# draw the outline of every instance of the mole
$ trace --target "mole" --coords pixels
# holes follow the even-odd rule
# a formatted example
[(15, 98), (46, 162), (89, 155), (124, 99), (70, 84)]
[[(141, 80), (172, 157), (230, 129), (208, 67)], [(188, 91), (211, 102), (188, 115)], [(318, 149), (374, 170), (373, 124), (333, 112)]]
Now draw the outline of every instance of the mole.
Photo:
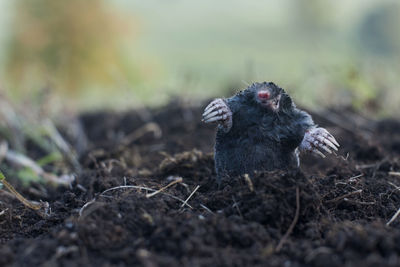
[(249, 174), (255, 171), (290, 170), (300, 168), (299, 152), (311, 152), (325, 158), (325, 153), (331, 153), (338, 150), (339, 144), (327, 130), (316, 125), (308, 113), (297, 108), (289, 95), (282, 88), (271, 82), (254, 83), (244, 90), (227, 99), (218, 98), (211, 102), (204, 110), (202, 121), (206, 123), (218, 123), (214, 151), (215, 166), (218, 182), (224, 177), (232, 177), (245, 174)]

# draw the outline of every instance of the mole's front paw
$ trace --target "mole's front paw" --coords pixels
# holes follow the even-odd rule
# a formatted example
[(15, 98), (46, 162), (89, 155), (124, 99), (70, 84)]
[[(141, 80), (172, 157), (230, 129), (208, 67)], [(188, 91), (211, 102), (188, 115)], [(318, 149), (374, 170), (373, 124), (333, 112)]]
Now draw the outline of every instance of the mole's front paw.
[(312, 128), (307, 131), (301, 144), (300, 149), (304, 151), (310, 151), (324, 158), (326, 156), (318, 149), (321, 149), (328, 153), (332, 153), (332, 149), (337, 151), (339, 146), (340, 146), (333, 136), (324, 128)]
[(226, 132), (229, 131), (232, 126), (232, 112), (223, 99), (216, 99), (213, 101), (206, 107), (202, 116), (203, 117), (202, 121), (206, 123), (218, 123)]

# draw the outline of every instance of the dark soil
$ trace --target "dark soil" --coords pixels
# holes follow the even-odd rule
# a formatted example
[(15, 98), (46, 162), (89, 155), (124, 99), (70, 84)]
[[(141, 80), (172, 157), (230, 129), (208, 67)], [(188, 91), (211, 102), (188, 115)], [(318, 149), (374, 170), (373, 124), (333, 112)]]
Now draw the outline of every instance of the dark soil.
[[(314, 116), (316, 121), (335, 135), (342, 146), (339, 155), (322, 159), (307, 155), (302, 157), (302, 172), (275, 172), (257, 173), (222, 181), (221, 186), (216, 185), (212, 153), (214, 128), (200, 123), (201, 107), (193, 107), (177, 102), (160, 109), (135, 111), (123, 113), (103, 112), (82, 115), (80, 119), (88, 140), (87, 150), (79, 157), (82, 170), (71, 188), (57, 188), (41, 184), (32, 184), (30, 188), (17, 187), (28, 199), (50, 203), (51, 213), (47, 219), (26, 208), (9, 194), (0, 190), (0, 266), (238, 266), (400, 266), (400, 218), (386, 225), (400, 207), (400, 177), (395, 173), (400, 171), (400, 121), (388, 120), (377, 122), (365, 119), (350, 110), (330, 110)], [(150, 191), (141, 188), (160, 189), (179, 177), (183, 178), (183, 182), (178, 183), (151, 197), (145, 197)], [(279, 251), (276, 249), (293, 222), (294, 228)], [(298, 190), (300, 202), (297, 206), (296, 196)], [(198, 190), (183, 204), (198, 186)], [(12, 184), (19, 183), (10, 177)], [(294, 220), (298, 208), (298, 220)]]

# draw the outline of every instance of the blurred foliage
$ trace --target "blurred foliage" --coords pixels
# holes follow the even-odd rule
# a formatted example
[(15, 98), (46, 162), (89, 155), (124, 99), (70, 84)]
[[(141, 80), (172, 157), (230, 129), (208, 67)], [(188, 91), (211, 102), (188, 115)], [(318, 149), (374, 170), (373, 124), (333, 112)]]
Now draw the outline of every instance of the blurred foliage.
[(296, 26), (304, 32), (316, 32), (328, 29), (332, 25), (333, 15), (331, 11), (332, 5), (330, 2), (322, 0), (299, 0), (294, 2), (294, 8), (296, 11), (295, 16)]
[[(72, 102), (81, 108), (121, 108), (160, 104), (177, 95), (196, 101), (209, 97), (226, 96), (254, 81), (273, 81), (288, 90), (298, 104), (313, 108), (329, 105), (351, 105), (363, 111), (373, 106), (373, 113), (383, 115), (400, 113), (400, 77), (397, 72), (400, 67), (400, 36), (397, 29), (400, 24), (400, 4), (395, 0), (369, 0), (339, 1), (307, 0), (264, 1), (220, 0), (187, 1), (95, 0), (88, 1), (14, 0), (10, 10), (0, 11), (12, 13), (7, 46), (3, 49), (6, 61), (0, 63), (1, 85), (13, 93), (26, 106), (50, 103), (48, 108), (42, 108), (44, 114), (55, 107), (68, 106)], [(66, 99), (60, 92), (73, 94)]]
[[(0, 168), (12, 178), (18, 178), (26, 185), (33, 181), (48, 182), (53, 182), (57, 175), (67, 175), (71, 169), (78, 170), (74, 161), (77, 156), (77, 152), (68, 143), (64, 144), (61, 142), (66, 142), (52, 122), (49, 118), (49, 114), (43, 111), (41, 107), (46, 105), (36, 103), (25, 105), (16, 105), (4, 96), (0, 95)], [(69, 121), (67, 128), (74, 131), (75, 121)], [(62, 118), (68, 118), (68, 114), (63, 113)]]
[(399, 4), (392, 3), (378, 7), (368, 14), (361, 25), (358, 34), (361, 42), (369, 52), (387, 56), (392, 56), (400, 51), (400, 34), (394, 31), (394, 27), (398, 32), (400, 24), (400, 9)]
[(98, 0), (87, 1), (75, 0), (62, 1), (44, 0), (15, 0), (15, 13), (13, 21), (13, 28), (7, 50), (6, 59), (7, 80), (11, 81), (11, 88), (22, 89), (23, 93), (28, 92), (32, 93), (33, 89), (48, 87), (70, 93), (75, 93), (83, 88), (96, 85), (104, 87), (117, 81), (116, 73), (124, 73), (126, 77), (131, 77), (134, 82), (135, 78), (135, 66), (126, 60), (126, 55), (122, 52), (124, 36), (134, 34), (135, 30), (133, 21), (115, 10), (115, 6), (111, 6), (104, 1)]

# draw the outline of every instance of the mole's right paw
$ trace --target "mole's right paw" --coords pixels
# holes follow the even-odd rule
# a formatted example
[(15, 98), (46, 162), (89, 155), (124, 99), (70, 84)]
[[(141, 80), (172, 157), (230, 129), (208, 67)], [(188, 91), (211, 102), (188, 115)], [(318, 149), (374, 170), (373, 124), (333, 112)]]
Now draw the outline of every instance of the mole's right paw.
[(227, 132), (231, 129), (232, 125), (232, 112), (223, 99), (216, 99), (213, 101), (206, 107), (202, 116), (203, 117), (202, 121), (206, 123), (217, 123), (223, 128), (225, 132)]
[(336, 140), (326, 129), (322, 128), (312, 128), (307, 131), (302, 142), (299, 147), (301, 151), (310, 151), (324, 158), (326, 156), (318, 149), (321, 149), (330, 154), (332, 153), (332, 149), (337, 151), (340, 146)]

